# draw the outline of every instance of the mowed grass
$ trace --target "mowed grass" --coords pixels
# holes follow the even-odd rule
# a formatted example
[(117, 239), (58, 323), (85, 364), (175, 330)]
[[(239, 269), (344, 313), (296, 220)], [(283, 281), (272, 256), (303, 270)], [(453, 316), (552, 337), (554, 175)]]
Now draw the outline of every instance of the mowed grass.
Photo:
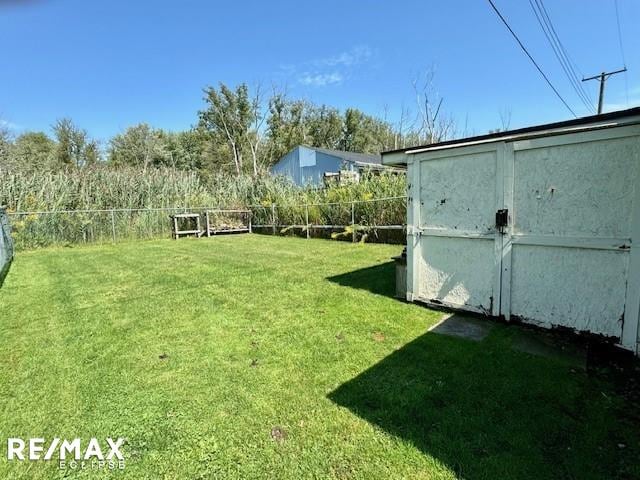
[[(246, 235), (194, 240), (138, 242), (109, 246), (50, 249), (19, 253), (0, 294), (0, 478), (240, 478), (245, 479), (536, 478), (637, 478), (640, 474), (639, 411), (605, 375), (593, 376), (562, 361), (517, 353), (509, 347), (516, 327), (495, 327), (489, 337), (477, 343), (426, 332), (443, 314), (392, 299), (394, 283), (392, 257), (401, 247)], [(125, 437), (125, 470), (59, 470), (56, 462), (7, 462), (6, 437), (83, 438)]]

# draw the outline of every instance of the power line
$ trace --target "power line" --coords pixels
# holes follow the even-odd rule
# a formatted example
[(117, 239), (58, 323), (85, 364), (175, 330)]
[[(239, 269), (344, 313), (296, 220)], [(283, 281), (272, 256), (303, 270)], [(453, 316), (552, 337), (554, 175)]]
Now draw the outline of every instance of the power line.
[(618, 1), (614, 0), (615, 9), (617, 25), (618, 36), (619, 44), (620, 49), (623, 62), (626, 67), (626, 63), (623, 45), (622, 38), (620, 22), (619, 14)]
[(556, 38), (565, 57), (572, 68), (571, 69), (575, 75), (575, 70), (578, 70), (579, 76), (576, 75), (576, 79), (580, 80), (579, 79), (584, 76), (583, 72), (580, 69), (568, 54), (568, 53), (559, 37), (543, 2), (543, 0), (537, 0), (539, 2), (545, 17), (546, 17)]
[(531, 0), (528, 1), (542, 30), (546, 38), (572, 87), (582, 102), (589, 110), (593, 110), (592, 106), (588, 101), (585, 95), (576, 84), (576, 81), (572, 75), (572, 67), (567, 61), (562, 50), (557, 38), (553, 34), (552, 29), (543, 14), (537, 1), (535, 3)]
[(576, 118), (578, 117), (551, 82), (547, 76), (526, 48), (517, 35), (510, 26), (506, 20), (497, 8), (492, 0), (487, 0), (495, 12), (503, 23), (507, 28), (523, 51), (531, 61), (552, 90), (574, 117)]
[[(618, 0), (614, 0), (615, 11), (616, 17), (618, 37), (620, 51), (623, 63), (624, 68), (626, 69), (626, 62), (623, 44), (621, 30), (619, 13)], [(624, 72), (625, 84), (626, 102), (628, 107), (629, 103), (628, 88), (628, 77), (626, 71)]]
[(575, 70), (581, 71), (570, 57), (560, 38), (545, 6), (543, 0), (528, 0), (541, 28), (553, 50), (556, 57), (560, 63), (571, 85), (588, 110), (594, 111), (593, 102), (589, 94), (583, 87)]

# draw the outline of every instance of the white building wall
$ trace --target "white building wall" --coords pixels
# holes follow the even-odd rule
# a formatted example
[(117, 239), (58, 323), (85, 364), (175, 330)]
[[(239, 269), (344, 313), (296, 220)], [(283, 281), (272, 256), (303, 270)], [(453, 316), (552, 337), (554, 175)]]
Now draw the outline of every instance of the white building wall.
[[(504, 141), (422, 152), (407, 156), (409, 189), (408, 202), (408, 299), (510, 318), (547, 327), (560, 326), (610, 337), (626, 348), (637, 351), (640, 300), (640, 126), (634, 125), (600, 130), (574, 132), (524, 140)], [(509, 224), (501, 233), (495, 226), (495, 211), (509, 209)]]

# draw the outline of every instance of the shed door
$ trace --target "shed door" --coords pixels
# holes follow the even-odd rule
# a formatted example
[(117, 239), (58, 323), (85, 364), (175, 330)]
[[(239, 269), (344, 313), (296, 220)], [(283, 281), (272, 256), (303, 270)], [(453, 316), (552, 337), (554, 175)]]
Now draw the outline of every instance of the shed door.
[[(410, 207), (409, 222), (412, 227), (408, 261), (409, 295), (420, 301), (509, 318), (544, 326), (562, 326), (617, 338), (627, 348), (636, 349), (640, 298), (640, 146), (638, 142), (640, 127), (630, 126), (612, 130), (584, 132), (428, 153), (422, 160), (417, 155), (410, 167)], [(499, 209), (508, 211), (508, 227), (496, 230), (496, 213)]]
[(503, 194), (502, 168), (498, 158), (502, 147), (494, 145), (489, 147), (485, 146), (470, 153), (453, 156), (450, 150), (446, 156), (415, 161), (413, 169), (413, 188), (412, 203), (419, 199), (419, 205), (413, 205), (414, 242), (410, 262), (415, 270), (410, 276), (413, 280), (412, 293), (415, 298), (428, 303), (463, 309), (486, 314), (499, 315), (500, 299), (500, 254), (502, 247), (502, 235), (496, 234), (495, 215), (497, 208), (502, 208)]
[(504, 239), (502, 294), (502, 312), (506, 317), (515, 316), (523, 321), (547, 326), (560, 325), (580, 331), (587, 331), (621, 339), (627, 289), (635, 185), (638, 185), (638, 137), (612, 138), (592, 132), (586, 136), (570, 135), (518, 142), (510, 146), (511, 151), (505, 158), (506, 185), (505, 192), (510, 208), (512, 222)]

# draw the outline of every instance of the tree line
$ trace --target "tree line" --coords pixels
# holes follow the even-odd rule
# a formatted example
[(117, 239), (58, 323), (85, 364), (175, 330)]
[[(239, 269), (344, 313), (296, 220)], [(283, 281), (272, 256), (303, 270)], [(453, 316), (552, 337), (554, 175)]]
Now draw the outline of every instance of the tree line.
[(397, 123), (365, 113), (356, 108), (347, 108), (343, 111), (327, 105), (318, 105), (303, 99), (291, 99), (284, 92), (273, 91), (268, 97), (260, 86), (251, 90), (245, 83), (233, 88), (221, 83), (218, 87), (209, 87), (204, 90), (204, 104), (191, 128), (184, 131), (172, 132), (141, 123), (130, 127), (114, 136), (102, 145), (69, 118), (57, 120), (51, 129), (51, 134), (39, 131), (29, 131), (14, 135), (6, 128), (0, 130), (0, 167), (6, 170), (51, 171), (100, 165), (136, 167), (142, 169), (165, 167), (196, 171), (206, 176), (222, 173), (260, 175), (290, 150), (299, 144), (356, 152), (372, 153), (439, 141), (454, 135), (454, 121), (440, 112), (442, 101), (431, 102), (431, 92), (428, 85), (421, 89), (414, 85), (418, 101), (416, 114), (412, 116), (404, 108)]

